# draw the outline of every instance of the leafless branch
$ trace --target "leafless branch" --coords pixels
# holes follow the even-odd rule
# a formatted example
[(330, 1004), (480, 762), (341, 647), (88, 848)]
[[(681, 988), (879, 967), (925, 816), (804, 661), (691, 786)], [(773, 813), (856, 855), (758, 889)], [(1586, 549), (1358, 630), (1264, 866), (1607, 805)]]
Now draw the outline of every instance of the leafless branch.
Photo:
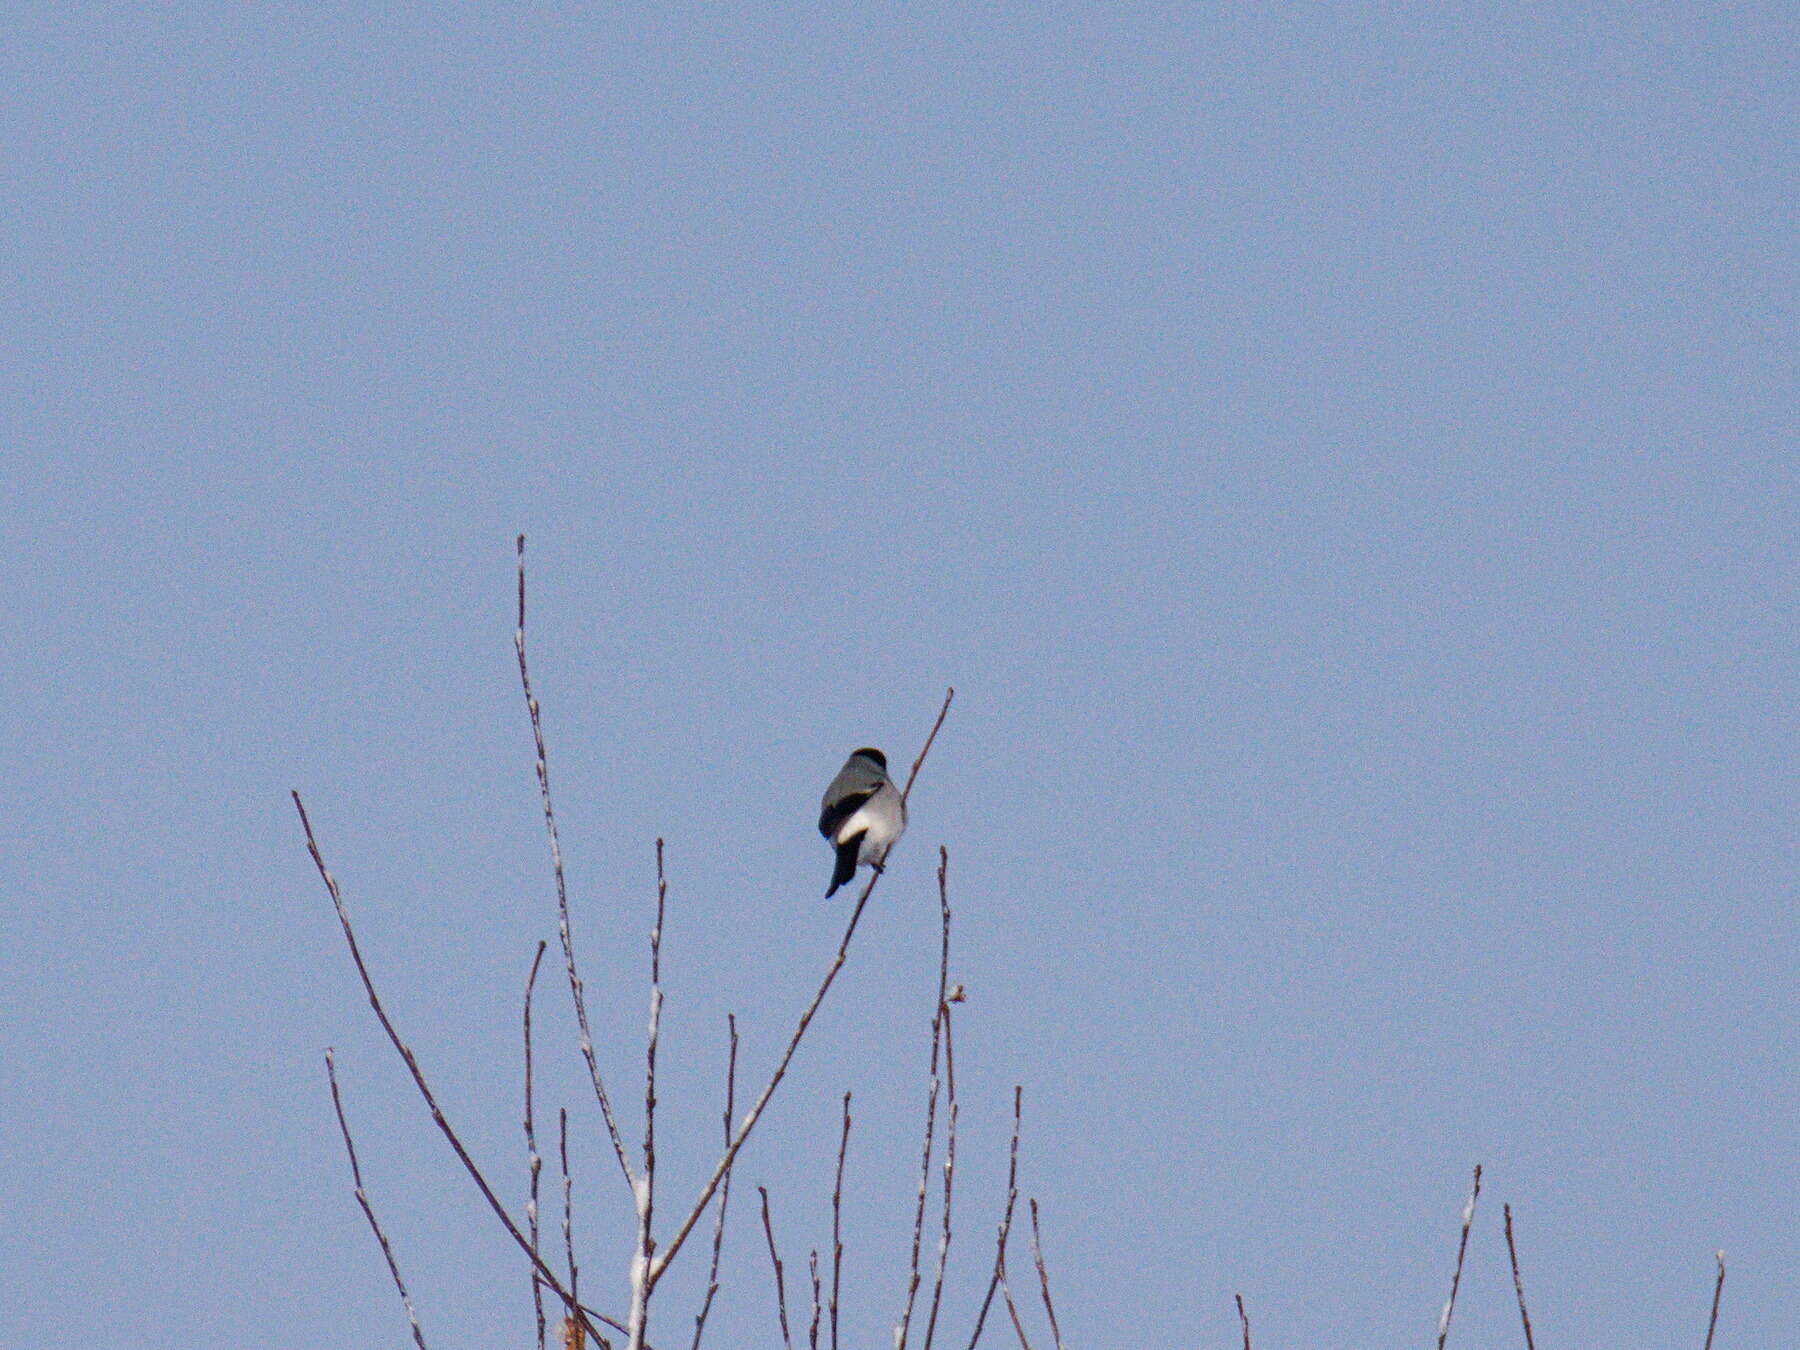
[(1039, 1225), (1039, 1207), (1036, 1198), (1031, 1198), (1029, 1203), (1032, 1225), (1032, 1249), (1034, 1261), (1039, 1278), (1043, 1300), (1057, 1350), (1063, 1350), (1063, 1344), (1051, 1296), (1047, 1272), (1042, 1252)]
[(1013, 1325), (1023, 1350), (1032, 1350), (1019, 1312), (1010, 1290), (1009, 1280), (1004, 1260), (1002, 1258), (999, 1281), (1001, 1290)]
[[(1018, 1194), (1017, 1185), (1017, 1170), (1022, 1109), (1022, 1086), (1016, 1084), (1014, 1100), (1014, 1122), (1010, 1146), (1007, 1201), (1003, 1217), (998, 1227), (995, 1263), (990, 1282), (982, 1303), (968, 1349), (974, 1350), (982, 1332), (995, 1293), (1005, 1282), (1005, 1261), (1011, 1221)], [(1014, 1311), (1014, 1320), (1022, 1342), (1025, 1336)], [(1010, 1309), (1011, 1303), (1009, 1292), (1007, 1298)]]
[[(539, 941), (526, 983), (523, 1007), (524, 1113), (523, 1125), (528, 1152), (529, 1196), (527, 1208), (528, 1233), (533, 1252), (540, 1251), (540, 1178), (542, 1163), (535, 1136), (533, 1092), (532, 1004), (535, 982), (548, 943)], [(544, 1350), (547, 1326), (539, 1277), (533, 1270), (531, 1278), (538, 1348)]]
[(1534, 1336), (1523, 1289), (1516, 1249), (1510, 1204), (1505, 1204), (1503, 1208), (1505, 1234), (1518, 1306), (1522, 1321), (1527, 1350), (1535, 1350)]
[(844, 1270), (844, 1156), (850, 1152), (850, 1093), (844, 1093), (844, 1130), (837, 1140), (837, 1178), (832, 1184), (832, 1350), (837, 1350), (837, 1286)]
[(650, 934), (651, 984), (645, 1071), (645, 1116), (642, 1175), (634, 1186), (634, 1198), (637, 1214), (637, 1249), (631, 1277), (632, 1300), (629, 1318), (629, 1350), (641, 1350), (647, 1321), (650, 1283), (646, 1277), (654, 1251), (652, 1231), (656, 1167), (655, 1138), (656, 1090), (656, 1064), (663, 993), (660, 981), (660, 950), (667, 890), (664, 862), (664, 840), (659, 837), (656, 842), (657, 900), (656, 919)]
[(778, 1253), (773, 1231), (767, 1187), (760, 1186), (762, 1220), (773, 1268), (780, 1324), (784, 1348), (792, 1350), (785, 1295), (784, 1268)]
[(568, 1113), (566, 1108), (559, 1110), (560, 1161), (563, 1195), (563, 1232), (571, 1298), (578, 1298), (579, 1288), (579, 1271), (575, 1256), (572, 1229), (572, 1175), (569, 1164), (568, 1145)]
[(1458, 1292), (1471, 1229), (1481, 1186), (1482, 1167), (1478, 1164), (1474, 1169), (1472, 1190), (1463, 1212), (1458, 1254), (1451, 1290), (1440, 1317), (1438, 1332), (1437, 1350), (1444, 1350)]
[(931, 1025), (931, 1046), (928, 1075), (928, 1096), (919, 1184), (917, 1192), (906, 1303), (894, 1337), (895, 1350), (905, 1350), (917, 1292), (921, 1282), (919, 1264), (935, 1134), (937, 1107), (942, 1085), (939, 1072), (945, 1017), (947, 1012), (949, 933), (946, 887), (947, 853), (940, 845), (940, 865), (938, 871), (941, 919), (940, 974)]
[(389, 1240), (379, 1222), (366, 1193), (361, 1176), (358, 1158), (342, 1105), (335, 1069), (334, 1051), (327, 1049), (325, 1056), (332, 1101), (352, 1170), (355, 1196), (377, 1240), (407, 1315), (414, 1340), (419, 1350), (427, 1349), (415, 1308), (398, 1267)]
[(1716, 1329), (1726, 1271), (1725, 1255), (1722, 1249), (1714, 1253), (1717, 1265), (1717, 1275), (1704, 1350), (1711, 1350)]
[[(706, 1295), (701, 1309), (697, 1315), (691, 1350), (698, 1350), (707, 1318), (719, 1288), (718, 1275), (725, 1222), (729, 1199), (731, 1177), (729, 1171), (721, 1186), (712, 1247), (711, 1263)], [(726, 1100), (723, 1116), (723, 1132), (725, 1144), (729, 1147), (732, 1131), (732, 1120), (735, 1113), (735, 1075), (738, 1045), (738, 1037), (734, 1014), (728, 1014), (729, 1046)]]
[(851, 1092), (846, 1090), (843, 1100), (842, 1127), (838, 1152), (832, 1201), (832, 1273), (829, 1312), (831, 1339), (831, 1350), (838, 1350), (839, 1295), (843, 1246), (841, 1238), (841, 1218), (844, 1171), (851, 1124)]
[(818, 1350), (819, 1333), (822, 1315), (822, 1303), (821, 1284), (819, 1272), (819, 1252), (814, 1248), (809, 1254), (809, 1270), (812, 1293), (812, 1314), (808, 1332), (809, 1350)]
[(1241, 1326), (1243, 1342), (1243, 1350), (1252, 1350), (1250, 1325), (1242, 1295), (1234, 1295)]
[[(601, 1338), (574, 1297), (560, 1282), (513, 1219), (445, 1116), (410, 1047), (404, 1042), (382, 1004), (358, 944), (340, 888), (326, 864), (314, 836), (304, 804), (297, 791), (291, 794), (302, 824), (310, 855), (331, 897), (354, 964), (377, 1019), (405, 1065), (427, 1105), (435, 1123), (494, 1214), (568, 1310), (585, 1323), (584, 1330), (598, 1342)], [(610, 1325), (623, 1327), (609, 1318), (600, 1318)]]
[(527, 662), (525, 638), (526, 595), (524, 561), (525, 536), (517, 536), (518, 621), (514, 638), (521, 680), (536, 746), (536, 769), (550, 849), (558, 900), (559, 934), (565, 957), (566, 971), (576, 1012), (582, 1051), (621, 1171), (628, 1186), (636, 1195), (633, 1176), (608, 1093), (599, 1069), (585, 1002), (583, 982), (578, 972), (573, 943), (565, 873), (552, 801), (540, 707), (532, 688)]
[(951, 913), (947, 897), (947, 849), (940, 845), (940, 865), (938, 871), (942, 941), (941, 947), (939, 1016), (942, 1022), (945, 1072), (948, 1106), (945, 1153), (943, 1167), (942, 1224), (937, 1256), (933, 1294), (922, 1350), (931, 1350), (941, 1305), (948, 1255), (952, 1239), (952, 1210), (958, 1115), (954, 1058), (951, 1002), (960, 995), (946, 992), (950, 938)]
[[(865, 907), (882, 873), (873, 871), (857, 901), (834, 958), (811, 1002), (802, 1014), (774, 1072), (740, 1125), (686, 1217), (667, 1243), (649, 1264), (647, 1282), (652, 1289), (689, 1236), (783, 1078), (803, 1037), (846, 960), (848, 950)], [(904, 803), (945, 718), (955, 693), (949, 688), (931, 732), (913, 765), (902, 793)]]

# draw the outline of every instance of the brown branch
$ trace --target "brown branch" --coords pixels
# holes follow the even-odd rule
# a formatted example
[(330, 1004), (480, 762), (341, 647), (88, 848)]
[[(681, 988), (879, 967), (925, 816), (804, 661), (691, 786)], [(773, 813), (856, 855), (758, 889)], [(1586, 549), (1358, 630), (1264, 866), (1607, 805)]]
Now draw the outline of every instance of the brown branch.
[[(517, 1245), (526, 1254), (552, 1291), (560, 1298), (571, 1313), (585, 1323), (584, 1330), (597, 1341), (601, 1339), (577, 1301), (546, 1264), (503, 1205), (444, 1114), (410, 1047), (404, 1042), (382, 1004), (357, 942), (340, 888), (326, 864), (318, 846), (302, 799), (296, 791), (291, 794), (301, 821), (310, 855), (331, 897), (354, 963), (372, 1009), (388, 1038), (400, 1056), (429, 1109), (431, 1117), (487, 1203)], [(623, 1325), (602, 1316), (601, 1320), (622, 1330)]]
[(1034, 1261), (1039, 1278), (1043, 1300), (1053, 1334), (1053, 1338), (1058, 1350), (1063, 1350), (1063, 1344), (1051, 1296), (1047, 1272), (1042, 1253), (1039, 1226), (1039, 1206), (1035, 1197), (1028, 1201), (1032, 1224), (1032, 1248)]
[(809, 1258), (809, 1270), (812, 1293), (812, 1313), (808, 1334), (809, 1350), (818, 1350), (819, 1333), (822, 1314), (822, 1298), (817, 1249), (812, 1249)]
[(1242, 1330), (1243, 1350), (1252, 1350), (1250, 1325), (1242, 1295), (1238, 1293), (1234, 1296)]
[[(810, 1024), (847, 958), (848, 950), (868, 901), (883, 872), (872, 872), (857, 901), (834, 958), (811, 1002), (802, 1014), (774, 1072), (741, 1124), (686, 1217), (666, 1244), (650, 1264), (646, 1275), (652, 1290), (690, 1234), (783, 1078)], [(912, 768), (901, 796), (905, 801), (946, 716), (954, 696), (954, 688), (948, 689), (934, 726)]]
[(949, 942), (948, 908), (945, 899), (947, 853), (940, 845), (940, 865), (938, 871), (941, 919), (940, 972), (931, 1026), (931, 1046), (928, 1075), (928, 1096), (920, 1174), (911, 1247), (910, 1273), (905, 1307), (894, 1337), (895, 1350), (905, 1350), (917, 1292), (921, 1282), (919, 1263), (935, 1133), (937, 1108), (941, 1087), (939, 1065), (947, 1005)]
[(952, 1238), (952, 1209), (958, 1114), (953, 1044), (951, 1003), (958, 995), (946, 992), (950, 938), (951, 913), (947, 897), (947, 849), (941, 846), (938, 879), (942, 940), (941, 948), (939, 1016), (942, 1022), (948, 1109), (945, 1156), (943, 1166), (942, 1221), (931, 1305), (922, 1350), (931, 1350), (940, 1310), (948, 1256)]
[(767, 1188), (759, 1185), (758, 1189), (761, 1196), (762, 1221), (773, 1268), (783, 1346), (788, 1350), (792, 1350), (785, 1295), (784, 1268), (778, 1253), (772, 1227)]
[[(967, 1350), (974, 1350), (982, 1332), (995, 1293), (1005, 1282), (1005, 1261), (1011, 1221), (1017, 1197), (1017, 1169), (1022, 1108), (1022, 1086), (1015, 1085), (1014, 1121), (1010, 1147), (1007, 1201), (1003, 1217), (998, 1227), (995, 1266)], [(1019, 1327), (1020, 1339), (1024, 1340), (1023, 1328)], [(1016, 1328), (1019, 1322), (1015, 1310), (1014, 1319)], [(1010, 1309), (1011, 1299), (1008, 1291), (1007, 1299)]]
[(1726, 1273), (1725, 1256), (1722, 1249), (1714, 1253), (1717, 1264), (1717, 1274), (1704, 1350), (1711, 1350), (1716, 1329), (1723, 1287)]
[[(542, 1163), (535, 1136), (533, 1082), (532, 1004), (535, 982), (548, 944), (540, 939), (526, 982), (523, 1006), (524, 1112), (523, 1126), (528, 1152), (529, 1194), (527, 1209), (528, 1229), (532, 1250), (540, 1250), (540, 1178)], [(534, 1271), (531, 1282), (539, 1350), (545, 1350), (547, 1326), (540, 1282)]]
[(829, 1312), (831, 1339), (831, 1350), (838, 1350), (839, 1295), (843, 1245), (841, 1238), (841, 1216), (844, 1172), (848, 1141), (851, 1125), (851, 1092), (846, 1090), (843, 1100), (842, 1126), (832, 1199), (832, 1273)]
[(415, 1308), (400, 1272), (389, 1241), (377, 1218), (363, 1185), (358, 1158), (342, 1105), (335, 1069), (334, 1051), (327, 1049), (325, 1056), (332, 1101), (352, 1170), (355, 1196), (377, 1240), (407, 1315), (413, 1338), (419, 1350), (427, 1349)]
[(522, 685), (537, 750), (535, 764), (549, 843), (558, 901), (559, 934), (565, 957), (566, 971), (577, 1016), (580, 1045), (622, 1174), (636, 1196), (634, 1180), (617, 1122), (597, 1062), (584, 995), (584, 984), (578, 972), (573, 944), (565, 873), (552, 801), (540, 707), (532, 689), (527, 662), (525, 638), (526, 595), (524, 561), (525, 535), (517, 535), (518, 620), (515, 635), (515, 646)]
[(1441, 1313), (1438, 1333), (1437, 1350), (1444, 1350), (1459, 1288), (1471, 1229), (1481, 1186), (1482, 1167), (1478, 1164), (1474, 1169), (1472, 1191), (1463, 1213), (1458, 1255), (1450, 1295)]
[[(706, 1295), (701, 1309), (697, 1316), (691, 1350), (698, 1350), (707, 1318), (719, 1288), (718, 1274), (726, 1216), (729, 1200), (731, 1177), (729, 1171), (722, 1183), (713, 1239), (710, 1270)], [(726, 1145), (730, 1143), (735, 1103), (735, 1075), (738, 1045), (738, 1038), (734, 1014), (728, 1014), (729, 1044), (726, 1100), (723, 1116), (723, 1132)]]
[(1513, 1223), (1510, 1204), (1505, 1204), (1503, 1208), (1505, 1234), (1518, 1306), (1522, 1321), (1527, 1350), (1535, 1350), (1534, 1336), (1523, 1289), (1515, 1243)]

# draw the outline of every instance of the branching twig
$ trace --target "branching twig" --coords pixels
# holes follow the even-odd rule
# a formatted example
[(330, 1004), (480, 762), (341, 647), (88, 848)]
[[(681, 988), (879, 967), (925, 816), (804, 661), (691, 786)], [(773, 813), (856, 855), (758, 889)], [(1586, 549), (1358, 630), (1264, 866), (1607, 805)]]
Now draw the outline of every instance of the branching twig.
[[(1003, 1217), (998, 1227), (995, 1265), (967, 1350), (974, 1350), (981, 1334), (995, 1293), (1005, 1282), (1005, 1261), (1011, 1221), (1017, 1197), (1017, 1169), (1022, 1108), (1022, 1086), (1015, 1085), (1014, 1122), (1010, 1147), (1007, 1201)], [(1020, 1339), (1024, 1339), (1023, 1328), (1019, 1327)], [(1015, 1326), (1019, 1326), (1016, 1311), (1014, 1315)], [(1011, 1300), (1008, 1292), (1007, 1299), (1010, 1308)]]
[[(873, 871), (856, 903), (835, 956), (811, 1002), (804, 1011), (773, 1074), (744, 1119), (686, 1217), (648, 1267), (648, 1285), (653, 1288), (692, 1231), (783, 1078), (806, 1031), (847, 958), (848, 950), (863, 912), (882, 873)], [(931, 732), (914, 763), (901, 795), (904, 804), (954, 698), (954, 688), (948, 690)]]
[(580, 1035), (580, 1045), (619, 1166), (635, 1197), (635, 1184), (623, 1142), (598, 1065), (585, 1002), (584, 989), (574, 954), (565, 873), (552, 801), (540, 707), (531, 686), (525, 646), (525, 608), (524, 534), (517, 536), (518, 621), (515, 633), (515, 646), (522, 685), (536, 746), (536, 765), (558, 899), (559, 932)]
[(1438, 1332), (1437, 1350), (1444, 1350), (1462, 1274), (1470, 1232), (1481, 1187), (1482, 1167), (1478, 1164), (1474, 1169), (1472, 1191), (1462, 1215), (1462, 1225), (1457, 1260), (1451, 1290), (1440, 1317)]
[(1717, 1264), (1717, 1275), (1704, 1350), (1711, 1350), (1716, 1329), (1723, 1286), (1726, 1274), (1725, 1255), (1722, 1249), (1714, 1253)]
[(415, 1308), (398, 1267), (389, 1241), (379, 1222), (365, 1191), (355, 1148), (343, 1109), (335, 1071), (334, 1051), (327, 1049), (325, 1058), (333, 1104), (352, 1170), (355, 1196), (377, 1240), (406, 1312), (414, 1340), (419, 1350), (427, 1349)]
[[(550, 1288), (597, 1342), (601, 1339), (576, 1300), (546, 1264), (504, 1206), (444, 1114), (410, 1047), (404, 1042), (382, 1004), (358, 945), (338, 883), (330, 872), (315, 839), (304, 804), (297, 792), (291, 793), (303, 827), (309, 853), (333, 901), (339, 922), (369, 1002), (382, 1028), (407, 1067), (438, 1128), (492, 1210), (517, 1245), (526, 1254)], [(603, 1322), (624, 1329), (612, 1319), (602, 1317)]]
[[(695, 1330), (691, 1350), (698, 1350), (707, 1318), (719, 1288), (718, 1275), (727, 1208), (729, 1200), (731, 1177), (729, 1171), (722, 1183), (713, 1239), (710, 1270), (706, 1294), (701, 1310), (696, 1316)], [(724, 1143), (729, 1146), (735, 1109), (735, 1073), (738, 1045), (738, 1038), (734, 1014), (728, 1014), (729, 1045), (726, 1101), (723, 1116)]]
[(778, 1253), (772, 1227), (768, 1193), (766, 1187), (760, 1186), (762, 1220), (773, 1268), (780, 1325), (784, 1348), (792, 1350), (785, 1295), (784, 1268)]
[(1535, 1350), (1534, 1336), (1523, 1289), (1516, 1249), (1510, 1203), (1503, 1205), (1504, 1228), (1516, 1297), (1523, 1327), (1527, 1350)]
[(1234, 1296), (1242, 1330), (1243, 1350), (1252, 1350), (1250, 1325), (1242, 1294), (1236, 1294)]
[(839, 1295), (843, 1246), (841, 1238), (841, 1216), (844, 1170), (851, 1124), (851, 1092), (846, 1090), (843, 1100), (842, 1129), (838, 1153), (832, 1201), (832, 1273), (829, 1312), (831, 1339), (831, 1350), (838, 1350)]
[[(524, 1131), (528, 1151), (529, 1197), (527, 1207), (528, 1231), (533, 1252), (540, 1251), (540, 1178), (542, 1163), (535, 1136), (533, 1084), (532, 1002), (536, 978), (547, 947), (546, 941), (539, 941), (528, 976), (523, 1006), (524, 1088)], [(534, 1270), (531, 1278), (538, 1348), (544, 1350), (546, 1339), (546, 1327), (541, 1284)]]
[(1047, 1272), (1042, 1253), (1039, 1225), (1039, 1207), (1035, 1197), (1028, 1201), (1032, 1224), (1032, 1249), (1034, 1261), (1039, 1278), (1043, 1300), (1057, 1350), (1063, 1350), (1059, 1327), (1051, 1297)]

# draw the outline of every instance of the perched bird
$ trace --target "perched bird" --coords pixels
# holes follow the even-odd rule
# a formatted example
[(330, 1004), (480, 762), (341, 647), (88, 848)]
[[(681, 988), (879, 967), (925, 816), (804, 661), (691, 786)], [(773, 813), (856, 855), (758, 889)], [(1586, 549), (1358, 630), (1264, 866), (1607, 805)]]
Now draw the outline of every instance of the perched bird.
[(827, 897), (852, 879), (857, 865), (868, 862), (877, 873), (882, 872), (888, 852), (904, 831), (906, 820), (902, 794), (888, 775), (885, 756), (880, 750), (867, 747), (855, 750), (831, 782), (822, 799), (819, 830), (836, 851), (836, 865)]

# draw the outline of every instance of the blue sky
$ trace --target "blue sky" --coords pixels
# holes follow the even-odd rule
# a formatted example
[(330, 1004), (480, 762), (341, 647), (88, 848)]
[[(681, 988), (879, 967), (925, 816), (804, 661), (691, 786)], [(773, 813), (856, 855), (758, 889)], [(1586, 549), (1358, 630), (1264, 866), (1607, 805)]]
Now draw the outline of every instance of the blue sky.
[[(935, 848), (950, 849), (962, 1127), (951, 1325), (965, 1341), (1002, 1190), (1011, 1085), (1026, 1085), (1025, 1160), (1071, 1345), (1231, 1345), (1241, 1290), (1263, 1346), (1424, 1344), (1435, 1332), (1472, 1165), (1488, 1169), (1451, 1345), (1520, 1344), (1498, 1216), (1513, 1204), (1535, 1324), (1545, 1344), (1697, 1344), (1719, 1247), (1732, 1262), (1718, 1345), (1773, 1345), (1797, 1327), (1795, 983), (1796, 43), (1794, 7), (989, 7), (908, 6), (382, 11), (347, 6), (28, 9), (0, 57), (9, 285), (0, 326), (9, 736), (0, 739), (0, 1020), (6, 1345), (366, 1347), (407, 1333), (349, 1189), (320, 1062), (334, 1044), (365, 1168), (434, 1345), (524, 1343), (532, 1332), (524, 1272), (441, 1146), (364, 1006), (286, 795), (304, 792), (393, 1009), (476, 1151), (520, 1198), (518, 996), (555, 909), (511, 647), (514, 534), (530, 536), (534, 645), (581, 944), (605, 1054), (635, 1102), (654, 839), (668, 840), (665, 1203), (698, 1182), (715, 1147), (725, 1011), (743, 1019), (745, 1078), (765, 1073), (841, 931), (816, 797), (849, 748), (872, 742), (910, 763), (948, 684), (959, 694), (845, 974), (741, 1167), (715, 1344), (772, 1344), (770, 1285), (745, 1197), (770, 1184), (791, 1275), (824, 1237), (838, 1094), (854, 1089), (846, 1335), (885, 1339), (901, 1301), (936, 954)], [(622, 1307), (628, 1208), (579, 1077), (564, 988), (543, 984), (540, 1108), (572, 1107), (584, 1290)], [(652, 1329), (686, 1325), (697, 1271), (685, 1272)]]

